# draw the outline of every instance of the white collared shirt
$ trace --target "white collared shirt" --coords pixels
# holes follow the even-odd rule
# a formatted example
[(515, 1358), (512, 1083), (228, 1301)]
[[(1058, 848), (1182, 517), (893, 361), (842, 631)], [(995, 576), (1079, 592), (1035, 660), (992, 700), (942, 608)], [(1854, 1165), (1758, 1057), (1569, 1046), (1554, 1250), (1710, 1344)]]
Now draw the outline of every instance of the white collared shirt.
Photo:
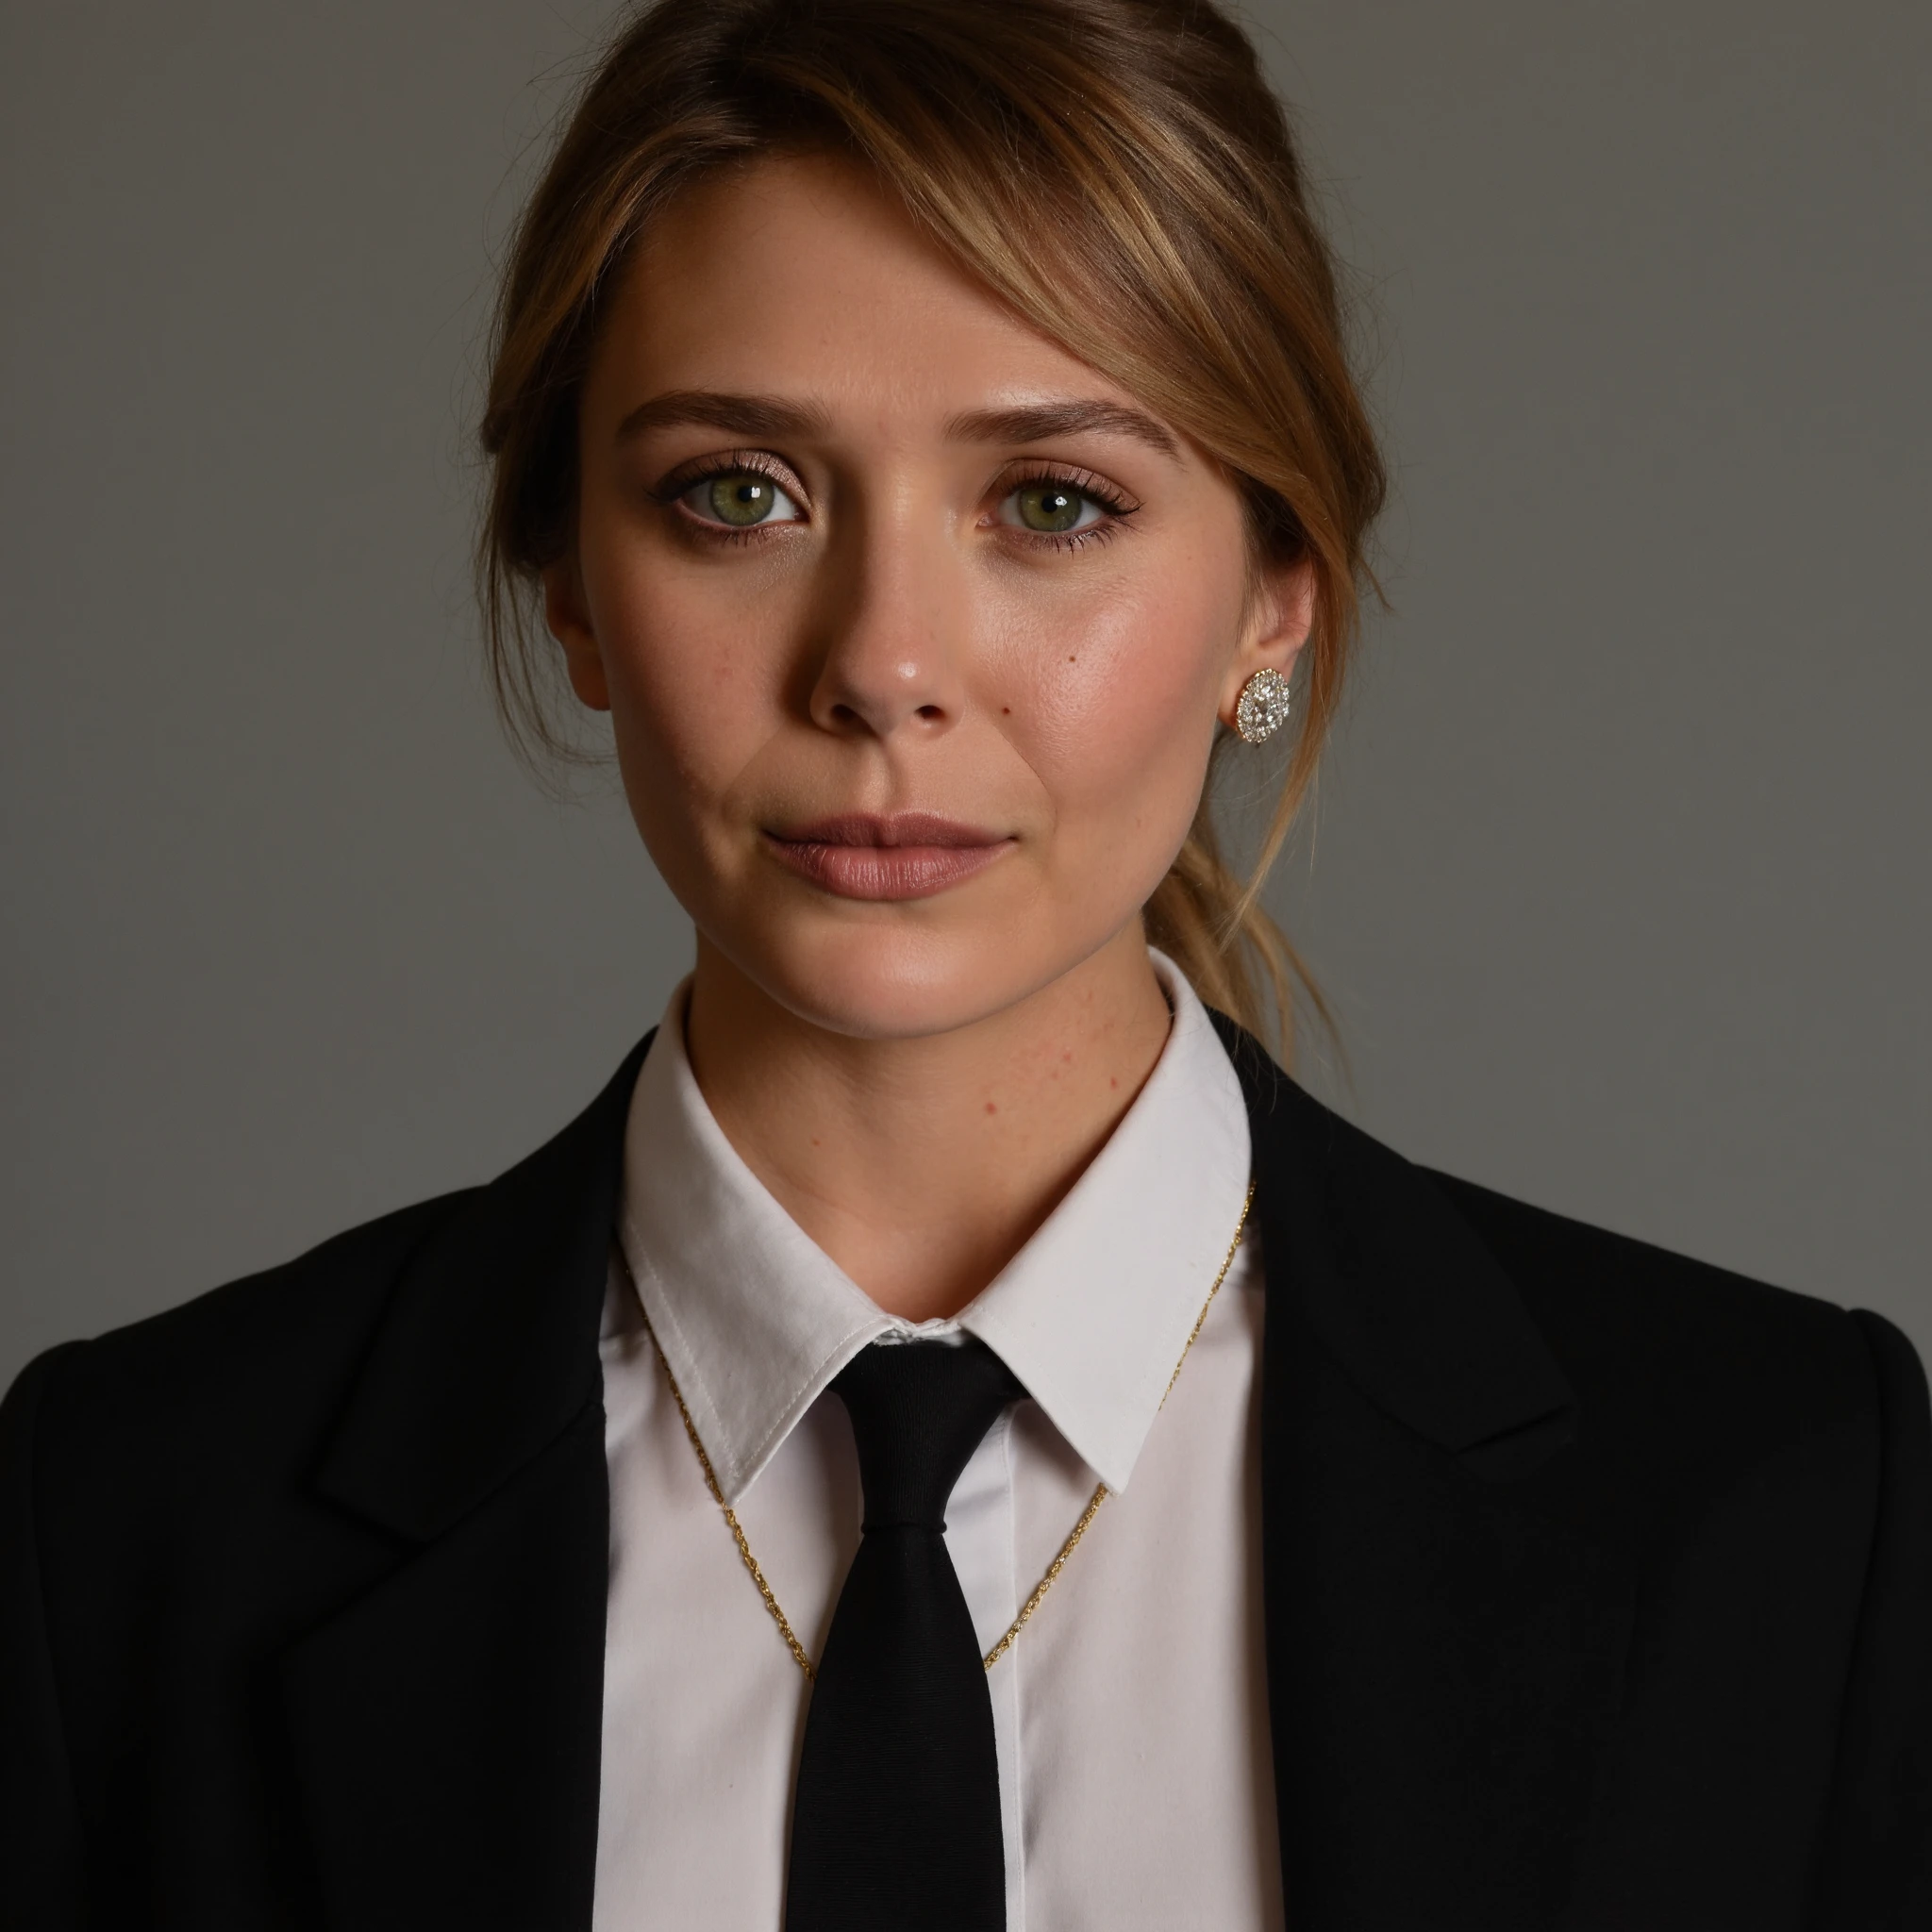
[(1227, 1253), (1248, 1186), (1250, 1139), (1240, 1084), (1197, 997), (1170, 961), (1153, 955), (1174, 1017), (1158, 1065), (1113, 1135), (1032, 1240), (956, 1320), (914, 1324), (886, 1314), (794, 1224), (730, 1146), (699, 1092), (682, 1042), (686, 989), (675, 995), (635, 1089), (626, 1133), (624, 1209), (601, 1341), (612, 1524), (594, 1925), (601, 1932), (680, 1925), (776, 1932), (782, 1914), (791, 1796), (809, 1688), (765, 1607), (704, 1480), (653, 1343), (653, 1331), (762, 1572), (808, 1653), (818, 1655), (859, 1534), (860, 1490), (849, 1423), (829, 1381), (879, 1335), (975, 1334), (1005, 1360), (1030, 1391), (988, 1433), (948, 1503), (946, 1542), (984, 1649), (1005, 1631), (1102, 1480), (1112, 1492), (1035, 1616), (988, 1676), (1000, 1773), (1009, 1932), (1191, 1927), (1271, 1932), (1282, 1922), (1261, 1633), (1256, 1433), (1262, 1296), (1252, 1235), (1244, 1241), (1163, 1408), (1162, 1397)]

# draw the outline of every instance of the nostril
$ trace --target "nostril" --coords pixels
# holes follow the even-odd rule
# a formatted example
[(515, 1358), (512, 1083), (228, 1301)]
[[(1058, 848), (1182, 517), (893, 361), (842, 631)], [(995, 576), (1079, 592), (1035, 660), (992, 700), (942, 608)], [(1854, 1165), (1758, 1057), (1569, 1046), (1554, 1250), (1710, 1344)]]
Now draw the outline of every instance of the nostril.
[(916, 715), (926, 722), (935, 722), (941, 719), (943, 714), (941, 707), (934, 705), (925, 705), (919, 708)]

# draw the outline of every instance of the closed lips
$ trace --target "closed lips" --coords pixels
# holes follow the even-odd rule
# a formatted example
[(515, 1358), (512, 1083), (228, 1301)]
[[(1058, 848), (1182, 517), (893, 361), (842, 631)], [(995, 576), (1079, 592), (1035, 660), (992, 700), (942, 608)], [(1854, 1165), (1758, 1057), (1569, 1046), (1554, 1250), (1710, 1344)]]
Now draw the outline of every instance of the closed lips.
[(887, 902), (924, 898), (963, 882), (1001, 858), (1014, 843), (1010, 838), (930, 813), (883, 815), (841, 814), (765, 833), (767, 847), (786, 868), (838, 897)]

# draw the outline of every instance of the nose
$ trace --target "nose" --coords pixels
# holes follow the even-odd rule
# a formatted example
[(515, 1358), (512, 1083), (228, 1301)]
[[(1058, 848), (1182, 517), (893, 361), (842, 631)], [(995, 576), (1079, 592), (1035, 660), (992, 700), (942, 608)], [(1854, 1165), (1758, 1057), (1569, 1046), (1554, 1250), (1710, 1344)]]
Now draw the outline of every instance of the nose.
[(880, 517), (868, 531), (855, 531), (848, 555), (837, 562), (821, 612), (820, 648), (808, 699), (809, 715), (821, 728), (844, 736), (868, 735), (884, 741), (908, 732), (929, 738), (951, 727), (962, 711), (962, 650), (966, 590), (948, 544), (937, 537), (924, 541), (904, 517)]

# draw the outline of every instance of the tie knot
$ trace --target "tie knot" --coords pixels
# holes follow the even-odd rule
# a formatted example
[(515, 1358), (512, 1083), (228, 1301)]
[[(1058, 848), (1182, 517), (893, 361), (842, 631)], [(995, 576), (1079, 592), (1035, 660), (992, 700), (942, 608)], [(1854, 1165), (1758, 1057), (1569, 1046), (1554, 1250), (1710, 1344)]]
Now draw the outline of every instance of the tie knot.
[(961, 1345), (934, 1341), (871, 1343), (832, 1382), (851, 1417), (864, 1492), (864, 1530), (905, 1527), (941, 1531), (948, 1499), (960, 1473), (1002, 1409), (1026, 1393), (1019, 1381), (985, 1343), (970, 1337)]

